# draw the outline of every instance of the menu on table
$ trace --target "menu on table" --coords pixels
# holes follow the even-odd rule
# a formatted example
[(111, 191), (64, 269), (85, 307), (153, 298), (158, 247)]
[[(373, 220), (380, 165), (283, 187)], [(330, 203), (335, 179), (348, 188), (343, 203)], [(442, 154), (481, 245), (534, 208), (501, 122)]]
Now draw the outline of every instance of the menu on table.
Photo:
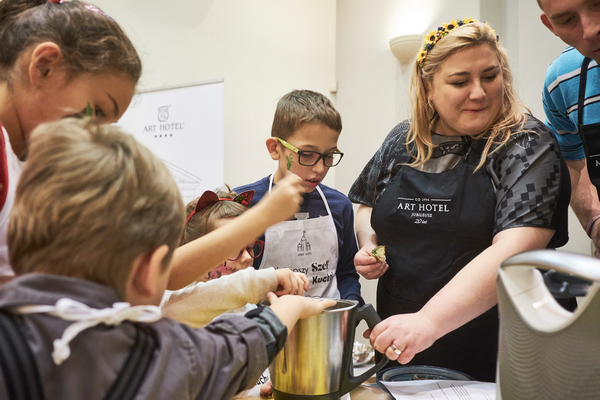
[(439, 380), (426, 380), (416, 381), (382, 382), (395, 399), (402, 400), (417, 400), (421, 399), (434, 400), (494, 400), (496, 397), (496, 384), (487, 382), (471, 381)]

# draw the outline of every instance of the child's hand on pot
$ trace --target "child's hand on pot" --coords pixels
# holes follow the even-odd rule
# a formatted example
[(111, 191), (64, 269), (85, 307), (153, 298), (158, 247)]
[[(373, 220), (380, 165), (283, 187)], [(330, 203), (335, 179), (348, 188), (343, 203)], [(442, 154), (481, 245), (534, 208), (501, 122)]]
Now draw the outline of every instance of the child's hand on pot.
[(276, 270), (277, 280), (277, 290), (275, 293), (277, 296), (281, 296), (289, 294), (296, 295), (302, 295), (309, 287), (309, 281), (305, 274), (294, 272), (288, 268), (281, 268)]
[(274, 293), (270, 292), (267, 296), (271, 305), (270, 307), (272, 310), (286, 326), (288, 330), (288, 334), (292, 330), (298, 319), (306, 318), (320, 313), (326, 308), (333, 306), (337, 303), (335, 300), (329, 299), (317, 299), (300, 296), (296, 296), (286, 295), (278, 298)]

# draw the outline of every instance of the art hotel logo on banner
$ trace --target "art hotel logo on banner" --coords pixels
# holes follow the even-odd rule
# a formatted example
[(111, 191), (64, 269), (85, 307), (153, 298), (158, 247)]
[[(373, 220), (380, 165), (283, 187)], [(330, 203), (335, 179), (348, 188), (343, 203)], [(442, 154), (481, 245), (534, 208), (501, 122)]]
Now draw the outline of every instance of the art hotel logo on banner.
[(160, 124), (145, 125), (143, 131), (145, 133), (154, 133), (154, 138), (164, 138), (173, 137), (173, 132), (184, 130), (185, 122), (168, 122), (170, 116), (169, 111), (170, 106), (160, 106), (158, 108), (157, 119)]
[(168, 120), (169, 116), (168, 110), (168, 106), (162, 106), (158, 108), (158, 120), (161, 122), (165, 122)]

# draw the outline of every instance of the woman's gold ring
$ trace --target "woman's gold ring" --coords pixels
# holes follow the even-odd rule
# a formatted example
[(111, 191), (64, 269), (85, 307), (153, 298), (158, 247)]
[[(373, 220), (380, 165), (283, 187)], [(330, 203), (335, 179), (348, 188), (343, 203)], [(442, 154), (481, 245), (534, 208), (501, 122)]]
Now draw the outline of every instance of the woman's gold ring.
[(389, 348), (397, 355), (400, 356), (400, 354), (403, 352), (397, 348), (393, 343)]

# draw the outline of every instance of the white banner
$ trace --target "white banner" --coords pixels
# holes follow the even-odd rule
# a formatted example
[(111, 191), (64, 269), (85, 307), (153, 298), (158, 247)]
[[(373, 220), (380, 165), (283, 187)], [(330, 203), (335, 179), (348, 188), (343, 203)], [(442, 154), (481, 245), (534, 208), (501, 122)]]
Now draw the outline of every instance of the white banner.
[(180, 189), (185, 203), (200, 195), (206, 190), (213, 190), (223, 186), (224, 178), (224, 143), (223, 82), (219, 81), (142, 92), (134, 97), (130, 106), (118, 123), (121, 128), (132, 135), (162, 159), (171, 171)]

